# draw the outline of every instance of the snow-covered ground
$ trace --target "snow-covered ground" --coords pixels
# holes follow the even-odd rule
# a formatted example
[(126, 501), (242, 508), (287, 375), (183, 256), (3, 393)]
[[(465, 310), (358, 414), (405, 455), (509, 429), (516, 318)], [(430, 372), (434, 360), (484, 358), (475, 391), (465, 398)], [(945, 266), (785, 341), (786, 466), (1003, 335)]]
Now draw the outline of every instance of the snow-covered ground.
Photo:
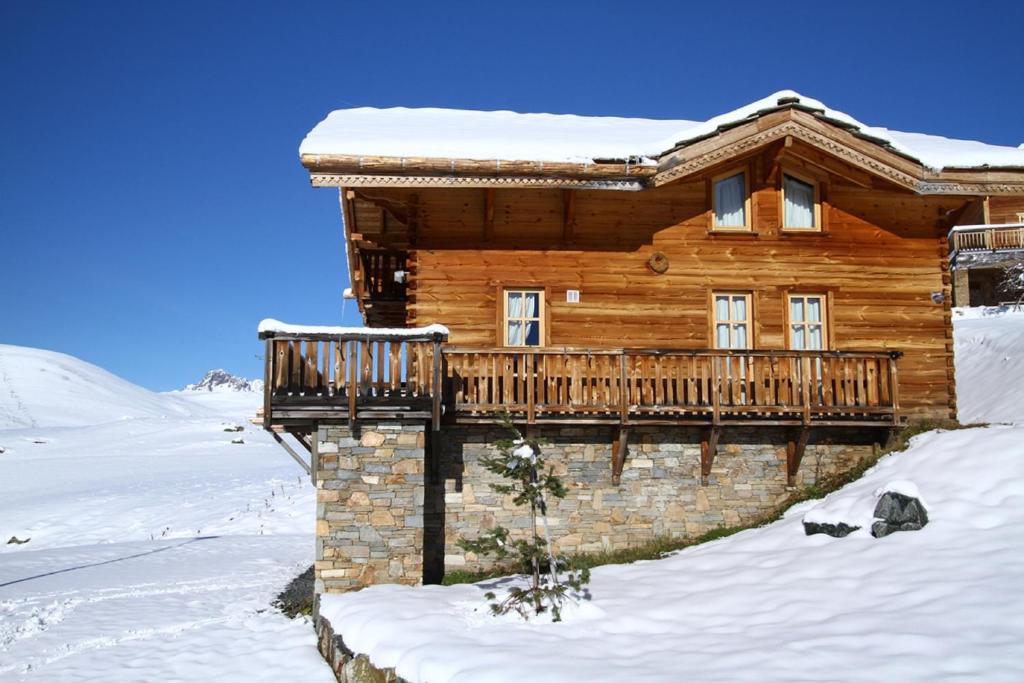
[[(682, 551), (664, 560), (596, 568), (589, 588), (592, 597), (567, 610), (563, 623), (490, 617), (483, 593), (492, 588), (504, 594), (505, 581), (448, 587), (377, 586), (357, 593), (325, 597), (321, 609), (350, 647), (411, 681), (740, 681), (1024, 681), (1024, 400), (1024, 315), (962, 310), (955, 320), (961, 420), (973, 422), (1015, 422), (1019, 424), (920, 435), (908, 451), (886, 457), (862, 479), (821, 500), (795, 506), (776, 524)], [(928, 507), (930, 522), (924, 529), (873, 539), (866, 526), (846, 538), (804, 535), (804, 515), (868, 524), (880, 491), (917, 489)]]
[[(665, 560), (596, 569), (590, 588), (594, 599), (567, 611), (565, 623), (527, 623), (487, 616), (482, 586), (408, 588), (383, 586), (327, 600), (326, 609), (350, 646), (413, 681), (722, 680), (1024, 680), (1024, 534), (1024, 315), (969, 310), (955, 314), (960, 420), (1017, 424), (922, 435), (908, 452), (887, 458), (863, 479), (820, 502), (795, 507), (776, 525), (687, 550)], [(258, 406), (259, 394), (234, 390), (153, 394), (67, 355), (0, 345), (0, 676), (3, 681), (334, 680), (317, 653), (310, 623), (287, 619), (269, 606), (274, 595), (313, 558), (313, 491), (301, 471), (267, 435), (246, 421)], [(803, 535), (800, 519), (816, 506), (818, 515), (864, 518), (877, 490), (896, 481), (914, 483), (927, 503), (931, 522), (924, 530), (875, 540), (862, 531), (843, 539)], [(3, 545), (11, 536), (28, 543)]]
[[(275, 594), (313, 559), (314, 492), (303, 473), (265, 433), (249, 423), (261, 396), (250, 392), (175, 392), (157, 395), (67, 355), (0, 345), (0, 525), (0, 680), (278, 680), (294, 678), (329, 681), (334, 679), (317, 652), (310, 623), (290, 620), (269, 607)], [(29, 542), (5, 544), (12, 537)], [(243, 432), (224, 431), (241, 424)]]
[(1024, 421), (1024, 311), (1008, 311), (1004, 307), (954, 309), (956, 374), (959, 420), (964, 424)]

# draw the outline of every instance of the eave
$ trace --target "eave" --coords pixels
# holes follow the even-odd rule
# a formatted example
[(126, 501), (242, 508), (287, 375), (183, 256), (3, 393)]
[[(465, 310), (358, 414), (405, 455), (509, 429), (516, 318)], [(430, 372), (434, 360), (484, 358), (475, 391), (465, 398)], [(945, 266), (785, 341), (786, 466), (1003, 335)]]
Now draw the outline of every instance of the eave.
[(533, 188), (639, 190), (656, 174), (658, 168), (648, 161), (638, 159), (590, 163), (577, 163), (513, 160), (478, 160), (472, 159), (302, 154), (300, 158), (302, 164), (309, 172), (314, 187), (459, 187), (482, 188), (519, 187)]

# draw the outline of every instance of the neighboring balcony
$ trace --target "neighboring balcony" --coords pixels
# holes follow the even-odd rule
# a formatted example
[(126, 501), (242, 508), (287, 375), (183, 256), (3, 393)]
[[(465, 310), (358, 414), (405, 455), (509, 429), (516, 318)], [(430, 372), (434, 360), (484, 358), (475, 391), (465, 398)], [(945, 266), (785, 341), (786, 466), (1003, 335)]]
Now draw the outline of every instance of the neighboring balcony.
[(374, 327), (404, 327), (406, 323), (406, 313), (408, 266), (408, 254), (404, 251), (396, 250), (360, 248), (355, 254), (354, 273), (352, 274), (353, 294), (357, 298), (369, 324)]
[(958, 226), (951, 231), (950, 248), (954, 255), (963, 252), (988, 252), (1020, 249), (1024, 249), (1024, 224), (997, 225)]
[(764, 350), (739, 351), (668, 349), (469, 349), (444, 345), (445, 334), (404, 330), (401, 336), (364, 331), (329, 333), (260, 332), (267, 345), (264, 426), (303, 429), (317, 422), (403, 417), (430, 420), (436, 430), (443, 424), (493, 422), (505, 415), (526, 424), (698, 425), (889, 426), (900, 424), (897, 352), (790, 351)]

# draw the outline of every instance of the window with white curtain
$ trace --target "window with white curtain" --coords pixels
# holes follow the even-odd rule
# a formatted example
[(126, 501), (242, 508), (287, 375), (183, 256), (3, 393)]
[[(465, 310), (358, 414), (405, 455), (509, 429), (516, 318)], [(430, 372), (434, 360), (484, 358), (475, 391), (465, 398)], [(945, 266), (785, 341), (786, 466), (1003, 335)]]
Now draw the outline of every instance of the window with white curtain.
[(790, 336), (790, 348), (794, 350), (822, 350), (827, 348), (826, 307), (827, 296), (819, 294), (793, 294), (788, 296)]
[(746, 172), (739, 172), (715, 179), (712, 184), (714, 228), (724, 229), (749, 230), (748, 201)]
[(751, 336), (750, 332), (751, 316), (751, 295), (747, 293), (721, 293), (715, 292), (713, 296), (713, 305), (715, 348), (720, 349), (746, 349), (751, 348)]
[(543, 342), (543, 291), (530, 289), (505, 289), (504, 312), (505, 346), (541, 346)]
[(789, 174), (783, 174), (783, 229), (819, 230), (818, 188), (816, 184)]

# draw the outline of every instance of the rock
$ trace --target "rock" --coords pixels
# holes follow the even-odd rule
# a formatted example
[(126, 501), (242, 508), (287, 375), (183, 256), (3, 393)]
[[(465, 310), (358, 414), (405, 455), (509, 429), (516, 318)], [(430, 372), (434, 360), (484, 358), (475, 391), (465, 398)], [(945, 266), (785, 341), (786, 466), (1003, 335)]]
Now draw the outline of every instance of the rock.
[(28, 538), (24, 539), (20, 539), (13, 535), (7, 542), (8, 545), (12, 544), (16, 544), (18, 545), (27, 543), (32, 539)]
[(838, 538), (842, 538), (859, 529), (859, 526), (852, 526), (842, 522), (834, 524), (830, 523), (821, 523), (804, 521), (803, 523), (806, 535), (823, 534)]
[(231, 440), (232, 445), (233, 444), (243, 444), (245, 443), (243, 438), (236, 438)]
[(225, 427), (223, 431), (226, 432), (240, 432), (244, 431), (244, 427), (241, 425), (230, 425)]
[(882, 494), (876, 506), (874, 513), (876, 520), (872, 526), (872, 535), (878, 539), (898, 531), (906, 531), (919, 530), (929, 523), (926, 509), (919, 499), (896, 492), (889, 491)]

